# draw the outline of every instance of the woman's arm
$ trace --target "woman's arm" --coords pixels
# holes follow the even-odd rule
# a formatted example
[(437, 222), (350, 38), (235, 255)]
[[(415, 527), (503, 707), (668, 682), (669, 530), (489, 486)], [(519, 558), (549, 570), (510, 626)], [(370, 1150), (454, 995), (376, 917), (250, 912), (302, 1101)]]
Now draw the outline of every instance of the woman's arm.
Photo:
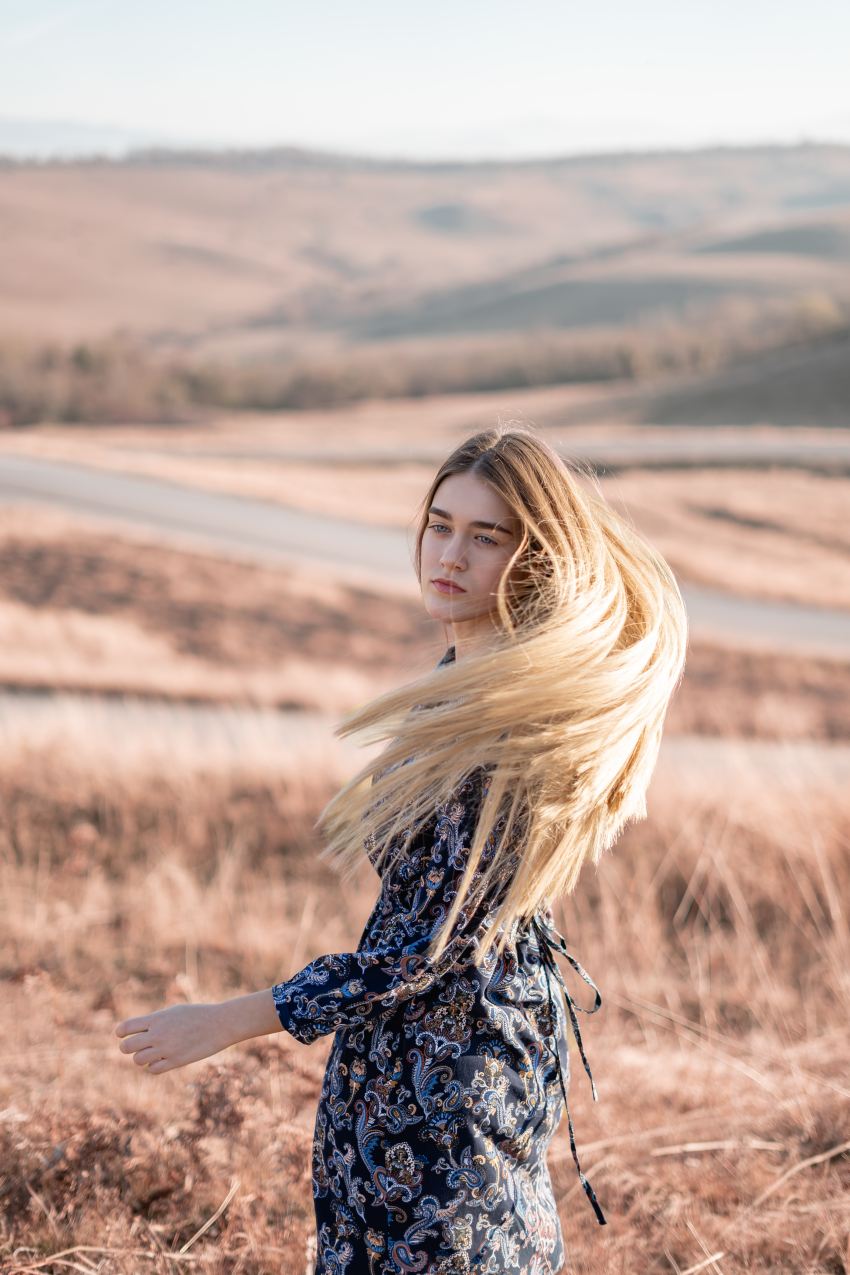
[(270, 988), (217, 1003), (195, 1004), (180, 1004), (125, 1020), (116, 1025), (115, 1034), (121, 1038), (120, 1052), (133, 1054), (133, 1062), (155, 1073), (171, 1070), (208, 1057), (238, 1042), (282, 1030)]
[[(406, 1000), (426, 990), (469, 953), (486, 913), (481, 904), (473, 913), (468, 901), (461, 910), (451, 939), (437, 963), (423, 955), (451, 905), (464, 869), (480, 803), (475, 779), (468, 779), (452, 800), (440, 809), (434, 828), (430, 855), (425, 859), (423, 875), (410, 898), (409, 906), (392, 917), (391, 936), (375, 948), (319, 956), (290, 978), (266, 989), (218, 1003), (179, 1005), (125, 1020), (116, 1026), (122, 1052), (134, 1054), (134, 1062), (157, 1073), (195, 1062), (243, 1040), (283, 1030), (305, 1044), (344, 1026), (362, 1025), (371, 1017), (390, 1012)], [(488, 837), (479, 871), (487, 864), (496, 848), (497, 834)], [(385, 885), (392, 902), (394, 887)]]

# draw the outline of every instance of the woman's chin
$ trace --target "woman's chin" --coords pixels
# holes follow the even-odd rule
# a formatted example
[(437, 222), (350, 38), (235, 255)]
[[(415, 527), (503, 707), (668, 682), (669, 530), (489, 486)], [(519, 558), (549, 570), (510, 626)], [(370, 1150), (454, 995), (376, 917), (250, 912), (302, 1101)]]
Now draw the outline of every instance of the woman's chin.
[(435, 604), (429, 600), (425, 602), (425, 609), (430, 619), (441, 620), (453, 619), (452, 609), (450, 606)]

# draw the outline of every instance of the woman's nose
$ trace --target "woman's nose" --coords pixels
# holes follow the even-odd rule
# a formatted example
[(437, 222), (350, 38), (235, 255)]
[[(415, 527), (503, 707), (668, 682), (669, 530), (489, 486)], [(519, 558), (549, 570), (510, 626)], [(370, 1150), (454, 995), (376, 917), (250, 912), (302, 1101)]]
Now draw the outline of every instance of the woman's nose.
[(462, 556), (460, 552), (452, 552), (450, 547), (440, 556), (440, 563), (442, 568), (447, 570), (454, 569), (459, 566), (462, 566)]

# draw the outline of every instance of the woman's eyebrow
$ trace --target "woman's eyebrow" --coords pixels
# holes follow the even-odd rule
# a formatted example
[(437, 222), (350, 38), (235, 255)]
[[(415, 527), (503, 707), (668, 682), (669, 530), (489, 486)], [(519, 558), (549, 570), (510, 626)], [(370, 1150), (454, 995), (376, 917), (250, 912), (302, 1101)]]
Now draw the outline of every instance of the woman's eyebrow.
[[(470, 526), (482, 528), (488, 530), (493, 530), (500, 531), (506, 534), (512, 534), (510, 529), (498, 523), (488, 523), (480, 520), (470, 521)], [(429, 515), (432, 514), (445, 518), (451, 521), (452, 515), (441, 509), (432, 506), (428, 511)]]

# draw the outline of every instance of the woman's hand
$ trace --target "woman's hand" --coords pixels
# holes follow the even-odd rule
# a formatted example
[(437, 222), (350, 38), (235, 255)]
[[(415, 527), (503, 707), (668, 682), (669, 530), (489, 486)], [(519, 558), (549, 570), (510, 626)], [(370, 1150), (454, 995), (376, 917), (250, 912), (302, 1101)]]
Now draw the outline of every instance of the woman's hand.
[(126, 1019), (116, 1025), (115, 1034), (122, 1038), (119, 1046), (120, 1052), (132, 1054), (134, 1063), (154, 1073), (165, 1072), (211, 1056), (234, 1043), (227, 1016), (221, 1013), (223, 1006), (216, 1004), (178, 1004), (152, 1013)]
[(233, 1044), (262, 1035), (281, 1032), (283, 1028), (276, 1009), (272, 989), (268, 988), (217, 1003), (177, 1005), (148, 1014), (126, 1019), (116, 1025), (115, 1034), (122, 1038), (119, 1048), (123, 1053), (132, 1053), (136, 1064), (156, 1073), (167, 1071), (210, 1056)]

